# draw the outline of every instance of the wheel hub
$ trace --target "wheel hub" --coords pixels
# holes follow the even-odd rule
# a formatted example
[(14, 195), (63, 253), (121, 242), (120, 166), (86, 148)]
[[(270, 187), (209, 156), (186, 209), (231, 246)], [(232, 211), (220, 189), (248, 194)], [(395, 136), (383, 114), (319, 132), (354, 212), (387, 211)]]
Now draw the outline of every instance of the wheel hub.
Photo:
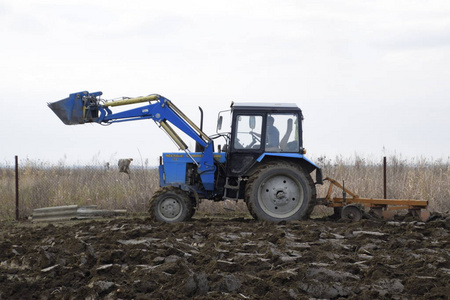
[(283, 199), (285, 198), (285, 194), (284, 191), (278, 191), (276, 194), (276, 198), (279, 199)]
[(160, 209), (161, 214), (165, 217), (168, 218), (173, 218), (177, 216), (181, 211), (181, 206), (176, 199), (171, 198), (167, 198), (161, 202)]
[(286, 194), (283, 190), (281, 190), (276, 192), (275, 192), (274, 196), (272, 200), (275, 205), (279, 205), (280, 206), (285, 205), (287, 204), (289, 200), (287, 199)]
[(270, 177), (259, 186), (259, 195), (258, 200), (262, 209), (269, 215), (279, 218), (285, 218), (295, 214), (302, 204), (303, 202), (303, 191), (299, 182), (286, 175), (277, 175)]

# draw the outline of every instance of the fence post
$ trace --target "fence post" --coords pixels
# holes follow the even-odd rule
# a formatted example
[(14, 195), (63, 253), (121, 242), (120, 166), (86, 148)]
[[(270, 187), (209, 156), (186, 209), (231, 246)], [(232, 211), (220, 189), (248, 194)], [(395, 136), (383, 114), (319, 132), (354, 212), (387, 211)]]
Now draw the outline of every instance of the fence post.
[(383, 160), (383, 193), (384, 199), (387, 199), (387, 181), (386, 177), (387, 177), (386, 171), (387, 167), (386, 157), (384, 155)]
[(16, 216), (16, 220), (19, 221), (19, 168), (18, 161), (18, 157), (16, 154), (15, 159), (15, 181), (16, 203), (16, 208), (15, 212)]

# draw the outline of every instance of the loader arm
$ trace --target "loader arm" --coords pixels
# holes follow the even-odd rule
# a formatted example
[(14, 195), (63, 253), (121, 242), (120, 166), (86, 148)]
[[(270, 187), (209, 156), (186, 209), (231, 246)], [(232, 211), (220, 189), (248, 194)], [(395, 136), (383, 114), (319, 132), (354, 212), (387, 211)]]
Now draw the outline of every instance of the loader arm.
[[(204, 133), (168, 99), (158, 95), (151, 95), (151, 96), (108, 102), (103, 105), (99, 106), (100, 115), (96, 122), (101, 123), (112, 123), (129, 121), (147, 119), (152, 119), (158, 124), (173, 138), (178, 136), (173, 130), (167, 122), (169, 122), (193, 139), (204, 147), (206, 147), (211, 141), (209, 137)], [(136, 102), (130, 101), (136, 99), (140, 102), (155, 101), (154, 103), (140, 107), (116, 113), (112, 113), (109, 107), (131, 104)], [(179, 138), (175, 141), (181, 150), (186, 150), (187, 148), (186, 144)]]
[[(198, 172), (201, 177), (204, 188), (208, 191), (214, 190), (214, 174), (215, 170), (213, 152), (213, 142), (204, 132), (168, 99), (159, 95), (151, 95), (143, 97), (125, 99), (114, 101), (105, 101), (100, 99), (102, 92), (90, 93), (84, 92), (70, 94), (69, 97), (56, 102), (50, 103), (48, 105), (66, 125), (82, 124), (94, 122), (106, 124), (139, 120), (151, 119), (155, 121), (159, 127), (165, 131), (181, 150), (185, 151), (192, 159), (193, 163), (198, 166)], [(199, 164), (190, 156), (187, 145), (173, 129), (170, 123), (187, 135), (204, 148), (203, 154)], [(132, 104), (143, 103), (148, 102), (149, 104), (140, 107), (113, 113), (110, 107), (122, 106)]]

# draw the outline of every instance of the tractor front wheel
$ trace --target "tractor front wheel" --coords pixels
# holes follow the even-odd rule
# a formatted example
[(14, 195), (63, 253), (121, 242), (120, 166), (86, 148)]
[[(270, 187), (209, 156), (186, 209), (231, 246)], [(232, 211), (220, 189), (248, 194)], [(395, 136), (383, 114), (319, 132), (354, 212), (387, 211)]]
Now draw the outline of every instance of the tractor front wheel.
[(294, 220), (299, 220), (308, 217), (312, 210), (316, 200), (316, 193), (315, 186), (310, 176), (300, 168), (283, 162), (271, 163), (262, 167), (249, 177), (246, 187), (246, 199), (247, 205), (251, 214), (258, 219), (275, 222)]
[(171, 223), (178, 222), (182, 222), (192, 217), (194, 211), (193, 204), (189, 197), (187, 193), (179, 188), (171, 186), (169, 186), (158, 189), (153, 196), (150, 201), (150, 207), (149, 211), (151, 215), (155, 220), (163, 222)]

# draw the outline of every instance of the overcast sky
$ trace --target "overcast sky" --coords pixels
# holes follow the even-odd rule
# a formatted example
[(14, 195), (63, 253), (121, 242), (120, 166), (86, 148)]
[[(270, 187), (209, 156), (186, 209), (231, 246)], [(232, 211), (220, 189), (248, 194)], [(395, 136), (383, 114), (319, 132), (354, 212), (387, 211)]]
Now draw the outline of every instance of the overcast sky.
[(199, 118), (198, 105), (205, 111), (205, 132), (213, 135), (218, 112), (229, 108), (231, 102), (293, 102), (302, 108), (304, 116), (304, 144), (310, 157), (330, 157), (359, 155), (373, 157), (396, 154), (405, 157), (450, 158), (450, 1), (365, 1), (359, 0), (285, 1), (188, 1), (42, 0), (36, 1), (0, 0), (0, 105), (0, 162), (13, 162), (15, 154), (24, 159), (54, 162), (86, 163), (98, 161), (115, 163), (119, 158), (132, 157), (138, 165), (147, 160), (150, 165), (156, 165), (162, 152), (178, 151), (176, 147), (152, 121), (127, 122), (106, 127), (95, 124), (65, 126), (48, 107), (46, 103), (66, 98), (71, 93), (82, 91), (102, 91), (105, 99), (156, 93), (167, 97), (196, 122)]

